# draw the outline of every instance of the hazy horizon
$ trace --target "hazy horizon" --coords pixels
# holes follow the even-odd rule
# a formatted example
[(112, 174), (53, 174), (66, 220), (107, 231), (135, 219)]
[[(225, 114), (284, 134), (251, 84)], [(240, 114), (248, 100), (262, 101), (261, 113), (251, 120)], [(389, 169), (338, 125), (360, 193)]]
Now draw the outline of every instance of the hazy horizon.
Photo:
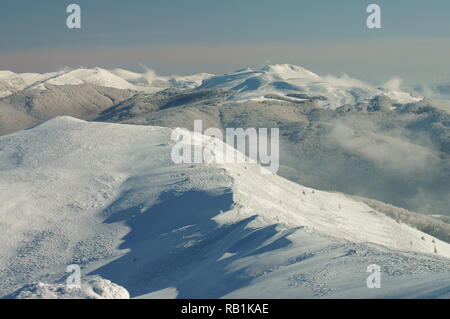
[(138, 0), (125, 4), (119, 1), (76, 1), (81, 7), (82, 28), (78, 30), (66, 28), (66, 7), (70, 2), (50, 0), (35, 2), (25, 0), (20, 2), (6, 2), (0, 14), (0, 69), (18, 72), (49, 72), (64, 67), (97, 67), (141, 70), (140, 65), (145, 65), (163, 75), (176, 74), (189, 74), (201, 72), (218, 73), (230, 72), (243, 66), (258, 67), (265, 64), (289, 63), (299, 65), (319, 74), (346, 74), (373, 83), (380, 83), (399, 75), (407, 84), (440, 82), (450, 80), (450, 65), (447, 60), (450, 55), (450, 22), (446, 14), (450, 9), (449, 1), (437, 0), (431, 6), (421, 1), (375, 1), (382, 8), (382, 29), (371, 30), (366, 27), (366, 8), (372, 1), (349, 0), (344, 3), (324, 0), (319, 2), (286, 0), (280, 2), (248, 0), (244, 3), (236, 1), (223, 2), (200, 0), (188, 3), (178, 0), (161, 1), (157, 0), (151, 2)]

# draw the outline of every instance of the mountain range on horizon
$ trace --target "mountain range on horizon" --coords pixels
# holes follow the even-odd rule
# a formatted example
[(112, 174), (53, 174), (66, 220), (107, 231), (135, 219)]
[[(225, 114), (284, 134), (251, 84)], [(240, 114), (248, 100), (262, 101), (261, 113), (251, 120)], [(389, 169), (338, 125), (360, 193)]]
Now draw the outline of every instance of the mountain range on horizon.
[[(153, 71), (149, 69), (142, 73), (129, 71), (119, 68), (109, 70), (97, 67), (93, 68), (64, 68), (59, 71), (47, 73), (16, 73), (9, 71), (0, 71), (0, 97), (4, 97), (23, 90), (44, 90), (46, 85), (70, 85), (89, 84), (120, 89), (128, 89), (150, 93), (169, 88), (226, 88), (241, 92), (256, 91), (253, 95), (257, 98), (267, 94), (294, 91), (313, 94), (317, 94), (321, 91), (331, 93), (332, 90), (358, 88), (365, 92), (360, 92), (362, 96), (355, 96), (353, 100), (347, 99), (343, 96), (327, 96), (331, 101), (323, 104), (334, 107), (343, 105), (347, 101), (361, 100), (381, 93), (383, 89), (374, 87), (369, 84), (346, 75), (340, 77), (328, 76), (322, 77), (302, 67), (290, 64), (280, 64), (276, 65), (265, 65), (259, 69), (245, 68), (221, 75), (202, 73), (184, 76), (179, 75), (169, 76), (159, 76)], [(384, 90), (385, 94), (401, 102), (415, 101), (415, 97), (396, 89), (398, 90)], [(239, 98), (251, 98), (251, 94), (241, 94)]]

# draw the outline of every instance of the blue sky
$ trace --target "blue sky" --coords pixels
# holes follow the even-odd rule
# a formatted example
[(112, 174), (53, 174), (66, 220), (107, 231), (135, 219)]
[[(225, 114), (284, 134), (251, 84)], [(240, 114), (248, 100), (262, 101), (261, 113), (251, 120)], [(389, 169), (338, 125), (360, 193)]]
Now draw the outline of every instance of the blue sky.
[[(301, 65), (321, 74), (345, 72), (369, 80), (382, 80), (397, 75), (414, 82), (439, 80), (450, 77), (450, 0), (421, 1), (417, 0), (347, 0), (343, 1), (329, 0), (226, 0), (132, 0), (128, 1), (110, 0), (17, 0), (2, 2), (0, 14), (0, 69), (10, 69), (14, 71), (49, 71), (67, 65), (76, 67), (81, 65), (138, 69), (142, 63), (161, 73), (224, 72), (243, 66), (257, 66), (267, 63), (291, 63)], [(82, 30), (69, 30), (65, 24), (66, 16), (65, 7), (71, 3), (80, 4), (82, 11)], [(364, 11), (369, 3), (378, 3), (382, 9), (382, 30), (370, 30), (364, 25), (368, 14)]]

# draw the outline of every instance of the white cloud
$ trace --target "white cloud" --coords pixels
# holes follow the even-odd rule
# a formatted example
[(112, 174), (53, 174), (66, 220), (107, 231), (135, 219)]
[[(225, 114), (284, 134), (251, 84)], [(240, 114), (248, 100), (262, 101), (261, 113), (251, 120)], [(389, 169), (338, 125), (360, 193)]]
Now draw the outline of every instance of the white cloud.
[(401, 91), (402, 82), (403, 82), (401, 78), (397, 76), (394, 77), (393, 77), (388, 81), (385, 83), (384, 83), (382, 87), (388, 90), (395, 91)]

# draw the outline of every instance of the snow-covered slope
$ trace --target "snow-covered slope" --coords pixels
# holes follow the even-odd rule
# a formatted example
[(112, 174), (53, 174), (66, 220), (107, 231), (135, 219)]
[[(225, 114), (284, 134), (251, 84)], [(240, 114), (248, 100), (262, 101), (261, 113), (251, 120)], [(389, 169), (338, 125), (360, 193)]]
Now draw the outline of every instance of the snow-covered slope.
[(228, 74), (216, 76), (206, 80), (201, 87), (206, 88), (219, 88), (230, 89), (239, 92), (236, 97), (243, 100), (252, 99), (260, 100), (269, 95), (277, 95), (294, 100), (301, 100), (307, 98), (313, 98), (318, 100), (320, 105), (327, 107), (335, 108), (347, 104), (353, 105), (360, 102), (368, 100), (380, 95), (388, 97), (399, 103), (407, 103), (419, 101), (422, 98), (414, 97), (409, 93), (380, 89), (365, 83), (347, 76), (337, 77), (330, 76), (322, 77), (301, 67), (288, 64), (281, 65), (268, 65), (258, 70), (247, 68)]
[(25, 113), (21, 112), (15, 108), (10, 105), (0, 102), (0, 135), (2, 135), (16, 131), (20, 128), (26, 128), (38, 123), (39, 120), (30, 116)]
[(139, 91), (147, 91), (151, 92), (151, 88), (132, 84), (125, 79), (107, 70), (99, 68), (87, 69), (81, 68), (73, 70), (68, 69), (56, 72), (40, 74), (36, 73), (24, 73), (18, 74), (8, 71), (3, 71), (0, 74), (0, 97), (4, 97), (9, 95), (26, 89), (45, 90), (45, 84), (60, 85), (71, 85), (90, 84), (120, 89), (127, 89)]
[(214, 76), (213, 74), (205, 73), (201, 73), (183, 76), (178, 75), (168, 76), (161, 76), (157, 75), (154, 71), (149, 70), (143, 73), (133, 72), (128, 71), (123, 69), (118, 68), (109, 71), (131, 83), (142, 86), (146, 86), (154, 88), (155, 90), (160, 89), (168, 88), (169, 87), (183, 89), (192, 89), (200, 86), (203, 81)]
[(74, 70), (64, 73), (52, 78), (45, 82), (50, 84), (57, 85), (76, 85), (85, 83), (108, 87), (123, 89), (132, 89), (136, 90), (141, 88), (133, 85), (124, 79), (111, 73), (110, 71), (99, 68), (95, 68), (93, 69), (78, 69)]
[(23, 90), (31, 87), (36, 84), (44, 82), (58, 75), (60, 72), (47, 73), (43, 74), (31, 73), (25, 73), (19, 74), (9, 71), (0, 71), (0, 98), (8, 96), (12, 94)]
[[(69, 263), (82, 265), (84, 276), (98, 275), (127, 289), (131, 296), (160, 297), (170, 295), (180, 297), (332, 297), (418, 296), (443, 297), (442, 285), (449, 282), (448, 277), (450, 245), (387, 217), (363, 203), (339, 194), (317, 191), (288, 181), (275, 175), (261, 175), (260, 167), (255, 164), (219, 164), (175, 165), (171, 160), (171, 129), (165, 128), (87, 122), (67, 117), (59, 117), (31, 129), (0, 137), (0, 269), (1, 295), (9, 295), (22, 286), (37, 281), (57, 284), (64, 280), (64, 271)], [(373, 290), (366, 288), (366, 267), (376, 263), (383, 269), (383, 289)], [(200, 137), (196, 135), (197, 148), (201, 146)]]
[(179, 89), (192, 88), (200, 86), (203, 80), (214, 76), (206, 73), (184, 76), (158, 76), (151, 71), (141, 73), (133, 72), (118, 68), (112, 70), (108, 70), (96, 67), (94, 68), (65, 69), (60, 71), (40, 74), (38, 73), (16, 73), (9, 71), (0, 71), (0, 98), (5, 97), (17, 92), (27, 89), (42, 90), (46, 89), (45, 84), (58, 85), (72, 85), (89, 84), (119, 89), (126, 89), (151, 93), (170, 87), (181, 88)]

